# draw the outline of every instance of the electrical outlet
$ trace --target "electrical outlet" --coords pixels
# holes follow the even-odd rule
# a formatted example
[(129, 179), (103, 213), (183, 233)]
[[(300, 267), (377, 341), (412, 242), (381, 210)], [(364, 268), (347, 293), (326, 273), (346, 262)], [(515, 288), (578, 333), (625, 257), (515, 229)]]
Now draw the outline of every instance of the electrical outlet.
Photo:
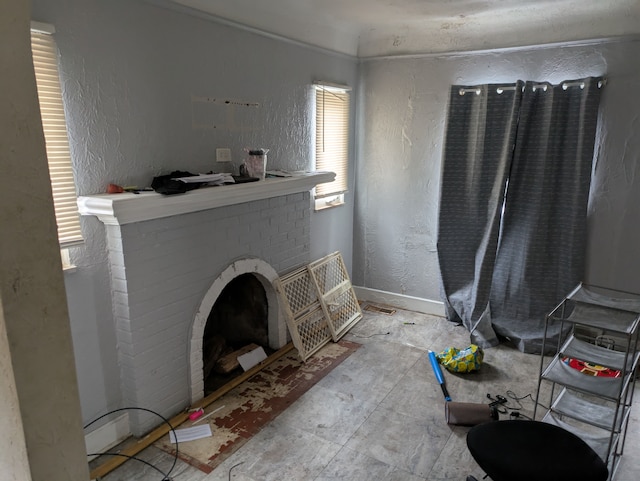
[(217, 148), (216, 151), (216, 161), (219, 162), (231, 162), (231, 150), (228, 148)]

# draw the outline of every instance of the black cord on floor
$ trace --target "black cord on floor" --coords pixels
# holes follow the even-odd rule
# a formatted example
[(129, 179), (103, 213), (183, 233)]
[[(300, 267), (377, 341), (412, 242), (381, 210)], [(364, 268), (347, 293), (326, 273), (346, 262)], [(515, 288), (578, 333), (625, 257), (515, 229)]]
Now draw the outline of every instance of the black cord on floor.
[(507, 389), (506, 393), (507, 397), (518, 403), (518, 405), (521, 407), (517, 409), (522, 408), (522, 404), (519, 402), (522, 400), (528, 398), (532, 401), (535, 402), (535, 401), (530, 393), (524, 396), (518, 396), (512, 391)]
[(151, 467), (160, 473), (163, 477), (162, 481), (170, 481), (170, 475), (177, 463), (179, 454), (178, 441), (175, 430), (169, 421), (162, 415), (150, 409), (138, 407), (124, 407), (126, 408), (121, 408), (110, 411), (102, 415), (85, 425), (83, 429), (85, 429), (102, 419), (115, 413), (123, 411), (138, 410), (148, 412), (157, 416), (162, 419), (164, 423), (168, 425), (175, 438), (175, 452), (173, 464), (166, 474), (158, 468), (150, 463), (134, 456), (131, 456), (119, 453), (108, 452), (88, 454), (87, 456), (98, 456), (105, 455), (125, 457), (129, 459), (133, 459), (141, 462)]
[(524, 418), (531, 421), (532, 419), (532, 418), (518, 411), (512, 411), (509, 415), (510, 417), (515, 419)]
[[(524, 396), (519, 397), (513, 391), (509, 390), (506, 393), (507, 397), (515, 401), (517, 401), (520, 406), (519, 410), (522, 406), (523, 405), (519, 402), (522, 400), (528, 398), (535, 404), (536, 404), (536, 402), (531, 393), (529, 393)], [(546, 410), (546, 409), (549, 409), (542, 404), (538, 402), (537, 404)]]
[(360, 336), (355, 334), (351, 334), (351, 336), (358, 338), (370, 338), (376, 336), (382, 336), (392, 334), (389, 332), (385, 332), (387, 333), (380, 333), (372, 334), (368, 336)]
[[(498, 404), (496, 407), (500, 413), (505, 414), (509, 413), (509, 417), (513, 419), (518, 419), (523, 418), (529, 420), (533, 420), (533, 418), (522, 413), (523, 406), (520, 401), (528, 398), (535, 404), (535, 400), (530, 392), (524, 396), (519, 396), (511, 390), (506, 390), (506, 398), (502, 396), (498, 395), (492, 404)], [(518, 406), (512, 406), (507, 404), (507, 397), (511, 400), (516, 402)], [(493, 400), (493, 398), (489, 393), (487, 397)], [(541, 403), (537, 404), (546, 409)]]
[(229, 469), (228, 476), (228, 480), (231, 481), (231, 471), (236, 467), (244, 463), (245, 462), (241, 462), (237, 464), (236, 464)]

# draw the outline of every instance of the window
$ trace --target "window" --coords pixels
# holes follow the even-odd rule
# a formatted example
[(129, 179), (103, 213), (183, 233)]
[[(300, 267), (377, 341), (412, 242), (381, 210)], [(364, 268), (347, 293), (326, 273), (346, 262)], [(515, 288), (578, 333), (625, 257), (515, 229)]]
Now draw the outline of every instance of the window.
[(32, 51), (35, 74), (46, 148), (56, 218), (58, 229), (58, 236), (61, 248), (66, 248), (83, 242), (77, 206), (77, 196), (71, 163), (70, 152), (57, 63), (57, 47), (51, 34), (55, 31), (52, 26), (33, 22), (31, 33)]
[(348, 87), (319, 82), (315, 86), (316, 120), (316, 148), (315, 169), (321, 171), (331, 171), (336, 173), (336, 179), (332, 182), (318, 185), (315, 189), (315, 208), (318, 210), (344, 204), (344, 194), (347, 190), (348, 172), (350, 91)]

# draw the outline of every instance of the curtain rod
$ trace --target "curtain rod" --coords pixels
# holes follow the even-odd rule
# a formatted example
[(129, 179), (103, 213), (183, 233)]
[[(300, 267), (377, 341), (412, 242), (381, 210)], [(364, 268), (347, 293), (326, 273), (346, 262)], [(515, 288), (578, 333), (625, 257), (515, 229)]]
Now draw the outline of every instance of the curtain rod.
[[(460, 95), (464, 95), (467, 93), (476, 93), (476, 95), (480, 95), (481, 93), (481, 88), (479, 87), (474, 87), (472, 88), (461, 88), (459, 89), (459, 93)], [(496, 88), (497, 93), (501, 94), (504, 91), (513, 91), (517, 90), (515, 85), (506, 85), (504, 86), (500, 86)]]
[[(562, 86), (563, 90), (566, 90), (570, 87), (578, 86), (582, 89), (586, 86), (584, 80), (576, 80), (574, 81), (569, 81), (563, 82), (557, 85)], [(482, 90), (480, 86), (476, 87), (460, 88), (458, 92), (461, 96), (467, 93), (475, 93), (476, 95), (480, 95)], [(500, 86), (496, 87), (496, 91), (499, 95), (505, 91), (516, 91), (516, 85), (507, 85), (505, 86)], [(543, 83), (537, 83), (532, 86), (533, 91), (540, 89), (547, 91), (548, 87), (553, 85), (544, 81)], [(603, 88), (607, 83), (607, 78), (603, 78), (597, 82), (597, 88)], [(522, 90), (524, 91), (527, 85), (523, 85)]]

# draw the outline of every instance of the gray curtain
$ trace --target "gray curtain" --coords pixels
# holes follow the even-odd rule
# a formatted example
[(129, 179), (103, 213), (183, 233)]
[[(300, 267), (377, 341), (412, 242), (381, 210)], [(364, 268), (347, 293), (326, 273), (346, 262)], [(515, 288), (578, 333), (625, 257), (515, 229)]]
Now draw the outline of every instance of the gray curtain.
[[(470, 332), (472, 341), (483, 347), (495, 346), (501, 337), (508, 339), (524, 352), (539, 352), (546, 314), (583, 278), (586, 237), (586, 214), (600, 94), (600, 78), (590, 78), (554, 85), (527, 82), (523, 93), (518, 97), (522, 84), (518, 84), (513, 96), (517, 106), (500, 111), (491, 109), (486, 111), (485, 125), (495, 125), (496, 119), (510, 118), (513, 125), (501, 127), (502, 139), (495, 139), (499, 147), (487, 146), (488, 136), (470, 135), (458, 119), (476, 115), (460, 102), (459, 86), (452, 88), (442, 181), (438, 239), (438, 252), (441, 268), (443, 295), (449, 320), (463, 323)], [(486, 158), (477, 155), (479, 139), (482, 152), (493, 151), (508, 152), (505, 159), (490, 159), (489, 164), (506, 165), (492, 178), (487, 174), (475, 177), (473, 173)], [(471, 188), (460, 183), (466, 179), (475, 181)], [(489, 99), (495, 86), (487, 86)]]
[(440, 267), (445, 308), (449, 320), (463, 324), (472, 334), (472, 341), (484, 347), (497, 344), (498, 340), (493, 330), (489, 305), (491, 281), (493, 274), (504, 195), (512, 158), (523, 83), (508, 86), (486, 85), (479, 87), (453, 86), (450, 93), (449, 118), (445, 144), (445, 159), (442, 172), (437, 249)]

